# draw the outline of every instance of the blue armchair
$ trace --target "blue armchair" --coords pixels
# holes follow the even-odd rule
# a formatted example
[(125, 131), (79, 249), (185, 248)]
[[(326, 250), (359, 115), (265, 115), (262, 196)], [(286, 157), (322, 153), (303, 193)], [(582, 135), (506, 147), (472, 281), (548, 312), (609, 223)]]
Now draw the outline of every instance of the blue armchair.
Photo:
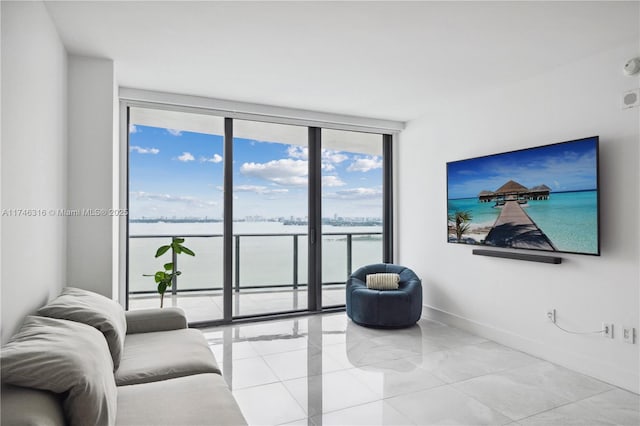
[[(346, 284), (346, 307), (347, 315), (357, 324), (367, 326), (393, 328), (407, 327), (416, 323), (420, 318), (422, 310), (422, 288), (421, 281), (411, 269), (402, 266), (391, 264), (375, 264), (360, 268), (352, 273)], [(377, 290), (366, 288), (366, 275), (376, 273), (397, 273), (400, 277), (399, 288), (395, 290)]]

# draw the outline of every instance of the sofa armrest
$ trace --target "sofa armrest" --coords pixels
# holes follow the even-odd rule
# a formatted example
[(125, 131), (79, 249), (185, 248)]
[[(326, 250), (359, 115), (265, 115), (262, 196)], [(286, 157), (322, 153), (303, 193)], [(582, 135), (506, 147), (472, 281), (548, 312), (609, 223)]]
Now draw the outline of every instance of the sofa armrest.
[(167, 308), (158, 308), (127, 311), (125, 313), (127, 324), (127, 334), (141, 333), (174, 330), (187, 328), (187, 320), (184, 312), (181, 308), (175, 307), (169, 307)]
[(3, 425), (35, 425), (64, 426), (67, 424), (63, 408), (63, 396), (47, 391), (2, 384), (0, 391), (1, 398), (0, 413), (0, 423)]

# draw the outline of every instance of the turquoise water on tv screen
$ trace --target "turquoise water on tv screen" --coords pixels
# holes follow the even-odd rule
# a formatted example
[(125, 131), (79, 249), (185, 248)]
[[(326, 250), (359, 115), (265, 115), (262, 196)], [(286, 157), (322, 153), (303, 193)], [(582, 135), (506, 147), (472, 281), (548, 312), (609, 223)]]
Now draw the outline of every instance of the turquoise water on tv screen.
[[(597, 191), (581, 191), (579, 192), (551, 193), (549, 200), (529, 201), (524, 210), (553, 243), (559, 251), (598, 254)], [(475, 198), (448, 200), (448, 214), (459, 210), (472, 212), (472, 226), (491, 226), (500, 214), (500, 209), (494, 208), (494, 203), (481, 203)]]

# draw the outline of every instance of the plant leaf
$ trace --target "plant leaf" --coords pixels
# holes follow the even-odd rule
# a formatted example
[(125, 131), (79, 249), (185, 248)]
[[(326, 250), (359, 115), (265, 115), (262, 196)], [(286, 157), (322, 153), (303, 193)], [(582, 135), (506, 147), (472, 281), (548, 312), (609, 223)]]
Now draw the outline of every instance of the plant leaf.
[(174, 242), (178, 244), (184, 243), (185, 239), (183, 238), (174, 238), (173, 241)]
[(157, 289), (159, 294), (164, 294), (167, 288), (167, 284), (165, 283), (159, 283)]
[(174, 274), (175, 275), (177, 276), (182, 274), (182, 272), (180, 271), (175, 271)]
[(173, 270), (173, 263), (171, 262), (164, 264), (164, 268), (166, 271), (170, 271)]
[(156, 258), (159, 257), (168, 251), (171, 247), (170, 245), (165, 245), (160, 247), (159, 247), (157, 251), (155, 256)]
[(178, 244), (176, 244), (173, 248), (175, 253), (178, 254), (180, 254), (182, 251), (182, 246), (181, 246)]
[(195, 253), (187, 247), (181, 246), (181, 250), (183, 254), (184, 253), (191, 256), (195, 256)]

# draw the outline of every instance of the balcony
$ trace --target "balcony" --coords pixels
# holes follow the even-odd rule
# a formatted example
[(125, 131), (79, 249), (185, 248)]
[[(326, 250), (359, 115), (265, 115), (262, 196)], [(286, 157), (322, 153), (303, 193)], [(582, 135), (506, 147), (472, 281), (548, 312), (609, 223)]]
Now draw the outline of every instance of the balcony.
[[(131, 235), (129, 241), (129, 309), (159, 307), (159, 298), (153, 278), (142, 275), (156, 272), (163, 263), (171, 261), (169, 253), (158, 259), (154, 258), (155, 251), (160, 245), (167, 244), (175, 237), (185, 238), (185, 244), (195, 252), (196, 256), (176, 256), (173, 260), (182, 273), (165, 295), (165, 306), (178, 306), (184, 309), (190, 322), (222, 320), (223, 316), (223, 234), (190, 234), (186, 235)], [(298, 233), (260, 234), (243, 233), (233, 235), (233, 285), (232, 304), (234, 317), (242, 317), (303, 310), (307, 310), (307, 235)], [(352, 270), (366, 264), (381, 262), (382, 255), (382, 231), (368, 232), (332, 232), (323, 234), (323, 276), (322, 293), (323, 307), (342, 306), (345, 302), (344, 284)]]

